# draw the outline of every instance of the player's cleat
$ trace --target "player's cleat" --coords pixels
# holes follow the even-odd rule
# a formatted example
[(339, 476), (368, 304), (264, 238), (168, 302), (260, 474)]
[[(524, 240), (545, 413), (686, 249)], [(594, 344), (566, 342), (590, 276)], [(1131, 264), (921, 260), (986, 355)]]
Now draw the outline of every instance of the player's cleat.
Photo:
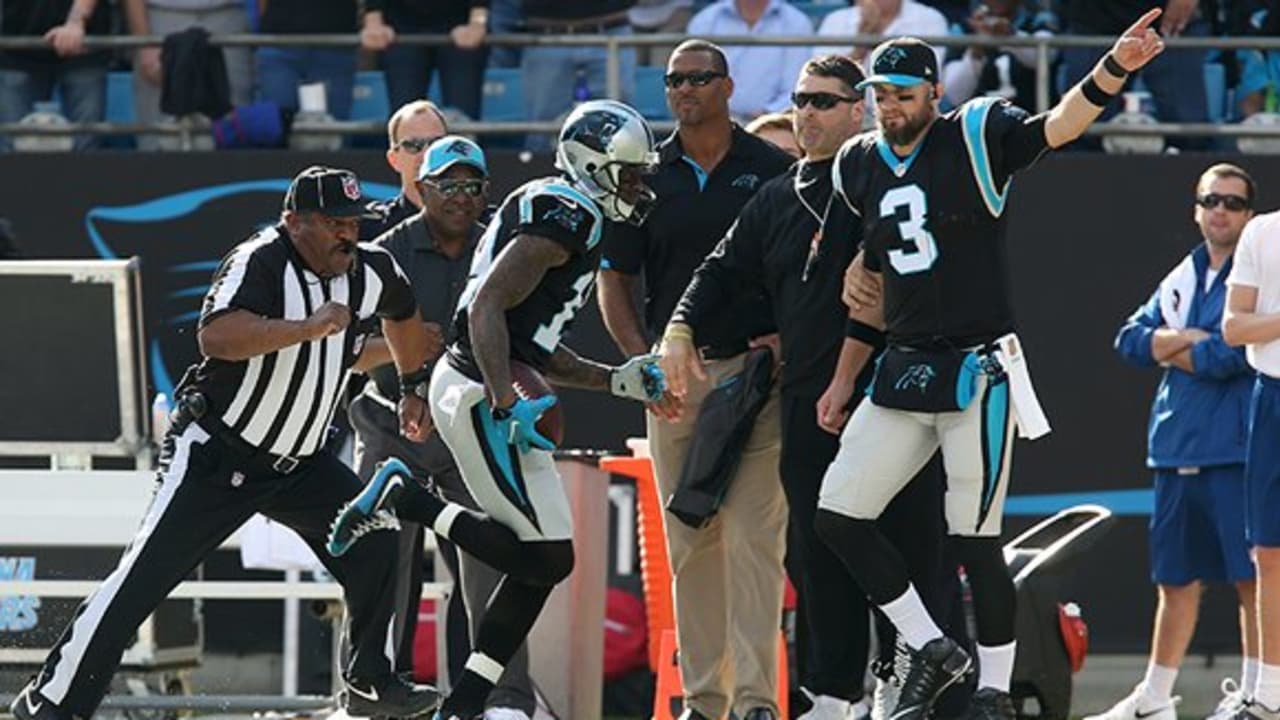
[(1245, 704), (1247, 699), (1242, 689), (1234, 678), (1227, 677), (1222, 680), (1220, 687), (1223, 696), (1214, 710), (1205, 720), (1230, 720)]
[(968, 720), (1015, 720), (1016, 712), (1010, 694), (990, 687), (978, 689), (971, 697), (967, 716)]
[[(811, 707), (803, 714), (799, 716), (797, 720), (854, 720), (859, 717), (855, 709), (860, 707), (858, 703), (854, 703), (839, 697), (824, 695), (814, 695), (806, 689), (801, 688), (812, 703)], [(862, 707), (861, 717), (865, 717), (866, 713), (865, 707)]]
[(927, 717), (939, 695), (948, 687), (961, 679), (973, 664), (971, 658), (959, 645), (949, 638), (943, 637), (931, 641), (918, 650), (909, 651), (908, 669), (900, 690), (898, 701), (889, 720), (923, 720)]
[(516, 708), (506, 707), (494, 707), (486, 709), (482, 720), (530, 720), (530, 716), (521, 710)]
[(1234, 720), (1280, 720), (1280, 709), (1273, 710), (1252, 699), (1247, 699), (1233, 717)]
[(72, 713), (66, 711), (47, 699), (36, 690), (34, 679), (31, 683), (27, 684), (11, 703), (9, 708), (12, 715), (19, 720), (69, 720), (73, 717)]
[(340, 509), (331, 526), (327, 547), (329, 554), (335, 557), (345, 554), (355, 542), (368, 533), (383, 529), (399, 529), (400, 525), (394, 513), (394, 504), (411, 477), (411, 472), (401, 460), (391, 457), (379, 465), (370, 481), (360, 493)]
[(434, 687), (411, 683), (399, 675), (392, 674), (375, 683), (348, 679), (345, 689), (347, 715), (354, 717), (375, 717), (414, 718), (434, 711), (440, 704), (440, 694)]
[(1153, 703), (1146, 697), (1144, 684), (1140, 683), (1131, 693), (1106, 711), (1100, 714), (1086, 717), (1085, 720), (1177, 720), (1176, 706), (1182, 699), (1177, 696), (1170, 698), (1166, 701), (1160, 701)]

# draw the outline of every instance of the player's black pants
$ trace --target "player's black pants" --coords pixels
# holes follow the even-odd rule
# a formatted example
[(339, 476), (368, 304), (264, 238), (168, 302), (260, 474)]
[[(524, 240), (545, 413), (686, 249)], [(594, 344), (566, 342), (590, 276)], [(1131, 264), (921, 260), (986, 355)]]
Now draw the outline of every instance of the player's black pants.
[(388, 644), (395, 577), (397, 542), (393, 533), (372, 533), (341, 558), (331, 558), (324, 548), (328, 527), (340, 507), (363, 487), (354, 472), (324, 450), (284, 475), (269, 467), (270, 455), (250, 455), (247, 446), (213, 437), (197, 424), (190, 424), (165, 439), (172, 453), (163, 464), (156, 493), (136, 535), (115, 570), (81, 606), (44, 664), (36, 689), (65, 712), (90, 718), (105, 694), (125, 648), (140, 624), (180, 581), (256, 511), (296, 530), (344, 588), (352, 650), (346, 674), (364, 683), (380, 680), (391, 672)]
[[(784, 392), (781, 473), (790, 508), (787, 561), (788, 572), (798, 590), (797, 653), (801, 685), (815, 693), (855, 700), (861, 697), (869, 647), (868, 598), (841, 560), (817, 534), (814, 525), (819, 491), (823, 477), (839, 446), (839, 438), (821, 429), (816, 422), (817, 395)], [(935, 457), (887, 507), (878, 524), (902, 554), (913, 582), (932, 612), (950, 609), (957, 585), (954, 566), (944, 564), (945, 524), (942, 501), (943, 480), (940, 462)], [(888, 633), (877, 628), (882, 642), (880, 657), (891, 661), (894, 636), (891, 625), (886, 622)], [(944, 628), (948, 613), (940, 615)]]

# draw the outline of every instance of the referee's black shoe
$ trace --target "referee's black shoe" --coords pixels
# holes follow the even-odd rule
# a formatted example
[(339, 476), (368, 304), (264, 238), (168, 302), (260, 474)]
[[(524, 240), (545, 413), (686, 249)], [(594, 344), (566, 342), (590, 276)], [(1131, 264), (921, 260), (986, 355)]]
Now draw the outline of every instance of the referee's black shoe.
[(924, 720), (929, 714), (935, 701), (946, 688), (960, 680), (971, 667), (972, 661), (968, 654), (950, 638), (942, 637), (931, 641), (918, 650), (910, 650), (907, 671), (896, 706), (889, 720)]
[(72, 720), (73, 714), (65, 711), (59, 706), (46, 698), (37, 691), (34, 679), (16, 696), (10, 705), (10, 712), (19, 720)]
[(978, 690), (971, 696), (967, 720), (1015, 720), (1016, 712), (1010, 694), (987, 686)]
[(353, 717), (373, 717), (412, 718), (432, 712), (438, 707), (441, 699), (439, 692), (432, 686), (415, 684), (396, 674), (391, 674), (380, 680), (372, 682), (353, 679), (347, 681), (345, 690), (347, 714)]

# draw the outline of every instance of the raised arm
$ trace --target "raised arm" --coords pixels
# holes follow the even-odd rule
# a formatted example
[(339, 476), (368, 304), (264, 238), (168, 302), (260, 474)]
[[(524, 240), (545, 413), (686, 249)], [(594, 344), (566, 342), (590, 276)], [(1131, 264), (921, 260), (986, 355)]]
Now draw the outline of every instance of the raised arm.
[(1105, 107), (1122, 89), (1129, 74), (1142, 68), (1164, 50), (1164, 42), (1152, 25), (1161, 15), (1162, 9), (1154, 8), (1142, 16), (1118, 38), (1112, 48), (1082, 81), (1069, 90), (1049, 112), (1045, 124), (1045, 138), (1050, 147), (1058, 148), (1080, 137), (1084, 132), (1100, 115)]

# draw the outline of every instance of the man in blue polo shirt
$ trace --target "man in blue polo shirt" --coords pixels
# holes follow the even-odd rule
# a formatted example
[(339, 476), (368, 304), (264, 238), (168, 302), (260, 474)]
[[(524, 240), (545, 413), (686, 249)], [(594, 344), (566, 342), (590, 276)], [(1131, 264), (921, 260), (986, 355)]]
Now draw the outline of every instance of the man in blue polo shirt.
[(1226, 345), (1220, 330), (1226, 294), (1226, 282), (1240, 234), (1253, 214), (1254, 182), (1243, 169), (1226, 163), (1208, 167), (1197, 182), (1195, 218), (1205, 240), (1166, 276), (1147, 302), (1130, 317), (1116, 337), (1116, 349), (1124, 359), (1143, 368), (1158, 364), (1165, 370), (1153, 403), (1149, 427), (1148, 466), (1155, 471), (1155, 506), (1150, 523), (1152, 576), (1159, 593), (1151, 653), (1145, 677), (1131, 693), (1106, 712), (1087, 720), (1177, 720), (1172, 689), (1196, 625), (1203, 582), (1234, 582), (1243, 608), (1241, 631), (1244, 661), (1240, 684), (1229, 678), (1223, 684), (1224, 697), (1213, 717), (1228, 717), (1242, 705), (1241, 688), (1252, 688), (1258, 672), (1257, 624), (1254, 612), (1255, 582), (1245, 531), (1244, 465), (1248, 403), (1254, 380), (1242, 349)]

